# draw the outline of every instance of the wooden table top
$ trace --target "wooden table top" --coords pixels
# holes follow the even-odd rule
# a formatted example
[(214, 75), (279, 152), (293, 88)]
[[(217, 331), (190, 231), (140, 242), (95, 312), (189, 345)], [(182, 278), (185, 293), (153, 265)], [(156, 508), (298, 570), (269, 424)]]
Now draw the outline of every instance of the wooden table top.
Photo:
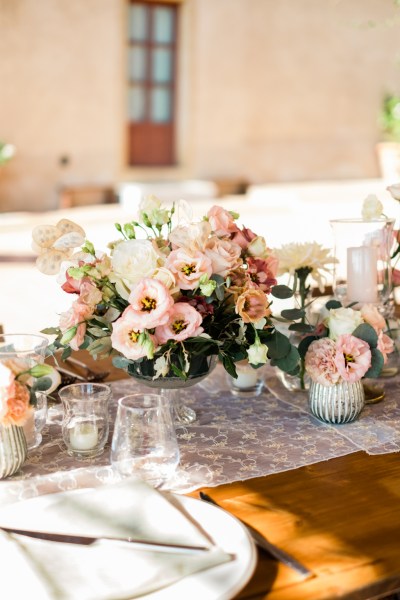
[[(296, 572), (260, 552), (255, 573), (248, 584), (236, 598), (243, 600), (326, 600), (336, 598), (355, 600), (381, 598), (400, 589), (400, 455), (394, 454), (369, 456), (362, 451), (290, 471), (212, 488), (203, 488), (226, 510), (255, 527), (272, 542), (291, 554), (311, 570), (315, 576), (305, 580)], [(84, 359), (98, 370), (110, 369), (109, 361), (92, 362), (86, 353)], [(123, 372), (112, 367), (108, 381), (120, 379)], [(197, 498), (199, 490), (188, 495)]]

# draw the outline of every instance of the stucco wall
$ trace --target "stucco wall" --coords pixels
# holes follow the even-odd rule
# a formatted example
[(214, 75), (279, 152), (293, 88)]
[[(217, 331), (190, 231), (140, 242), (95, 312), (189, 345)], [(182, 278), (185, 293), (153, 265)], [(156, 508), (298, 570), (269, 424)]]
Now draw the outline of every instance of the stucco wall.
[[(16, 144), (17, 155), (0, 173), (0, 210), (45, 209), (57, 206), (57, 191), (62, 184), (117, 182), (121, 180), (242, 177), (253, 182), (377, 177), (379, 171), (374, 146), (379, 137), (377, 114), (385, 90), (400, 91), (400, 71), (395, 59), (399, 49), (400, 9), (390, 0), (186, 0), (182, 8), (180, 69), (178, 99), (178, 154), (181, 162), (175, 169), (159, 170), (127, 169), (124, 163), (125, 131), (125, 0), (0, 0), (0, 139)], [(65, 167), (59, 163), (63, 155), (71, 160)]]

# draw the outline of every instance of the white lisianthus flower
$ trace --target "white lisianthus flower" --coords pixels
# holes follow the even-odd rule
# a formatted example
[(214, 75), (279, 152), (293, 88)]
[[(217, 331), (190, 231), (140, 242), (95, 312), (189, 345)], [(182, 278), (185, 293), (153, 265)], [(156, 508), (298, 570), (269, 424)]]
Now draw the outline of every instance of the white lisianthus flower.
[(160, 227), (165, 224), (169, 222), (169, 215), (167, 209), (162, 208), (162, 203), (155, 195), (150, 195), (143, 198), (139, 205), (139, 221), (147, 226)]
[(263, 345), (257, 337), (254, 343), (247, 349), (248, 359), (250, 364), (256, 366), (261, 364), (265, 364), (267, 361), (267, 354), (268, 348), (264, 343)]
[(383, 206), (379, 199), (378, 199), (376, 195), (370, 194), (365, 199), (363, 203), (362, 211), (362, 215), (363, 219), (368, 221), (371, 220), (378, 219), (382, 216), (383, 210)]
[(327, 318), (324, 322), (329, 331), (329, 338), (336, 341), (339, 336), (343, 334), (352, 334), (357, 327), (364, 322), (363, 318), (360, 311), (349, 308), (341, 307), (336, 309), (331, 309)]
[(322, 292), (324, 291), (324, 279), (323, 272), (329, 273), (332, 269), (327, 265), (332, 265), (337, 262), (336, 258), (330, 255), (332, 249), (324, 248), (316, 242), (306, 243), (295, 242), (284, 245), (280, 248), (273, 251), (279, 262), (278, 271), (278, 276), (287, 273), (293, 276), (298, 269), (306, 268), (310, 269), (310, 276), (317, 284)]
[(162, 266), (163, 258), (157, 251), (153, 245), (149, 240), (135, 239), (119, 243), (114, 248), (111, 260), (112, 266), (112, 271), (109, 277), (110, 281), (116, 285), (117, 292), (121, 295), (121, 297), (127, 300), (131, 292), (140, 280), (147, 277), (152, 277), (158, 267)]

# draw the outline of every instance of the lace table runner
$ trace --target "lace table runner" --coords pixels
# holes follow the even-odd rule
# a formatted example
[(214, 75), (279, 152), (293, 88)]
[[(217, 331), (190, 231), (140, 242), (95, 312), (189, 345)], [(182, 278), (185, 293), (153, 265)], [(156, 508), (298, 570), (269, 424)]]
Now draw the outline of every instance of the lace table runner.
[[(260, 396), (247, 398), (233, 396), (226, 381), (225, 372), (218, 366), (213, 373), (203, 382), (181, 392), (184, 402), (196, 410), (198, 419), (191, 425), (178, 427), (177, 432), (181, 455), (180, 467), (174, 480), (168, 486), (175, 491), (188, 491), (203, 486), (213, 486), (289, 470), (355, 452), (368, 446), (369, 450), (384, 441), (381, 452), (389, 452), (398, 448), (394, 445), (392, 432), (395, 426), (384, 409), (384, 404), (393, 405), (391, 396), (381, 405), (372, 406), (365, 410), (365, 416), (378, 411), (384, 413), (380, 434), (372, 425), (365, 429), (365, 437), (370, 443), (361, 444), (364, 416), (356, 424), (334, 427), (321, 423), (310, 414), (303, 394), (285, 395), (271, 369), (267, 370), (267, 383), (273, 390), (266, 388)], [(105, 450), (99, 458), (79, 461), (67, 455), (61, 436), (61, 426), (54, 424), (45, 428), (42, 445), (32, 452), (20, 472), (12, 479), (23, 479), (46, 475), (55, 481), (59, 476), (54, 474), (80, 468), (85, 474), (91, 473), (107, 480), (113, 477), (109, 462), (109, 448), (112, 432)], [(110, 421), (114, 422), (117, 398), (141, 390), (152, 391), (131, 379), (111, 383), (114, 399), (110, 411)], [(76, 477), (72, 472), (60, 478), (73, 488)]]

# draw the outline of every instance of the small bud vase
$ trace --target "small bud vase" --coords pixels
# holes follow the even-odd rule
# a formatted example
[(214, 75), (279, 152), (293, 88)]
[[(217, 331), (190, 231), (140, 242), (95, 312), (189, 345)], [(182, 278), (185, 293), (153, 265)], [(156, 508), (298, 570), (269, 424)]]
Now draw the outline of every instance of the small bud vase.
[(310, 385), (309, 394), (309, 404), (312, 414), (320, 420), (327, 423), (338, 424), (348, 423), (355, 420), (363, 409), (365, 402), (365, 398), (364, 389), (361, 380), (353, 383), (345, 382), (338, 383), (331, 386), (325, 386), (312, 381)]
[(27, 456), (27, 446), (23, 428), (15, 425), (0, 425), (0, 479), (2, 479), (12, 475), (18, 471), (25, 461)]

